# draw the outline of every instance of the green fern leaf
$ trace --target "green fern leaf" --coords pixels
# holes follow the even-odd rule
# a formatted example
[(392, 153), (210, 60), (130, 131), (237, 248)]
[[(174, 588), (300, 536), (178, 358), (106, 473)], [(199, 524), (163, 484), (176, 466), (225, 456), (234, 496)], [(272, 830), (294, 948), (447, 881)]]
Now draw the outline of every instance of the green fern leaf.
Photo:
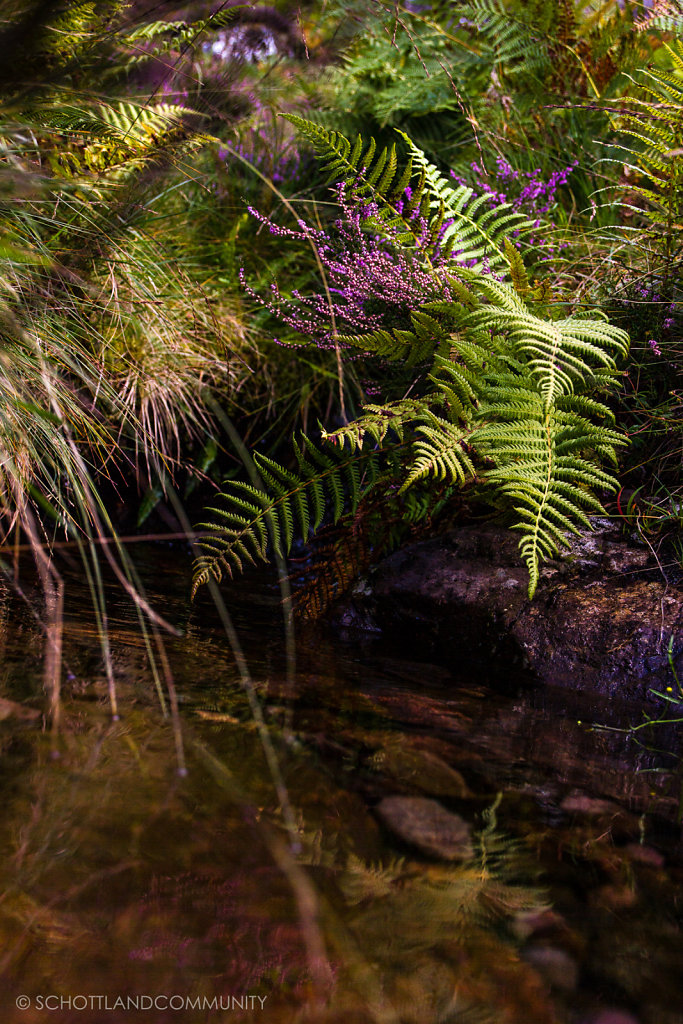
[[(203, 552), (195, 562), (193, 593), (212, 578), (219, 582), (225, 572), (229, 576), (243, 568), (243, 561), (266, 560), (268, 539), (277, 554), (282, 557), (289, 555), (296, 530), (307, 538), (309, 528), (318, 529), (326, 510), (330, 510), (332, 521), (337, 522), (347, 505), (352, 511), (377, 482), (379, 474), (379, 454), (367, 450), (354, 452), (334, 461), (304, 437), (300, 445), (295, 446), (299, 473), (293, 473), (261, 453), (254, 456), (255, 465), (267, 491), (242, 482), (233, 483), (230, 490), (217, 495), (216, 503), (206, 510), (213, 515), (209, 522), (199, 524), (199, 528), (210, 533), (199, 542)], [(363, 466), (362, 480), (359, 470)]]

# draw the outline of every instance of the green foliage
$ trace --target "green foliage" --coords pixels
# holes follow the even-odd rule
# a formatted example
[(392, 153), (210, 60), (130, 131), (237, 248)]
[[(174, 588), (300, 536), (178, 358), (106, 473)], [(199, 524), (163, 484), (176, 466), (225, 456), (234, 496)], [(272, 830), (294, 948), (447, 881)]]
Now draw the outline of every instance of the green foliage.
[[(619, 251), (604, 281), (605, 300), (615, 321), (627, 324), (632, 337), (631, 364), (619, 397), (619, 418), (634, 440), (621, 474), (623, 491), (615, 509), (631, 532), (647, 541), (672, 548), (660, 560), (667, 563), (681, 541), (680, 505), (683, 494), (680, 477), (681, 443), (680, 379), (683, 372), (683, 348), (680, 335), (680, 269), (683, 256), (683, 91), (683, 42), (669, 38), (657, 49), (658, 65), (638, 68), (629, 77), (630, 93), (611, 114), (611, 125), (617, 136), (617, 155), (608, 168), (621, 172), (618, 179), (600, 193), (619, 213), (619, 223), (600, 235), (603, 244)], [(649, 31), (661, 24), (667, 30), (676, 28), (677, 4), (660, 4), (640, 25)]]
[[(436, 249), (443, 258), (452, 257), (454, 264), (473, 265), (480, 272), (484, 260), (493, 270), (508, 263), (503, 243), (513, 232), (522, 237), (533, 228), (525, 216), (504, 202), (491, 209), (488, 195), (475, 196), (474, 190), (466, 186), (453, 187), (426, 158), (405, 133), (400, 132), (408, 151), (408, 159), (401, 166), (395, 145), (378, 151), (373, 138), (366, 147), (360, 134), (353, 144), (339, 132), (330, 131), (294, 115), (285, 115), (311, 144), (320, 158), (328, 182), (343, 183), (359, 202), (371, 202), (377, 206), (377, 212), (368, 223), (382, 229), (399, 245), (421, 250), (428, 265)], [(389, 355), (397, 339), (386, 339), (383, 332), (378, 332), (376, 347), (366, 349)], [(429, 222), (429, 237), (424, 240), (420, 222), (423, 218)], [(418, 319), (414, 326), (417, 340), (424, 339)], [(408, 201), (404, 200), (405, 190), (410, 183), (412, 194)]]
[[(464, 17), (471, 20), (479, 35), (490, 46), (490, 58), (496, 65), (504, 65), (508, 71), (515, 72), (534, 70), (537, 74), (548, 70), (549, 55), (543, 41), (545, 20), (551, 13), (557, 15), (558, 4), (543, 5), (543, 14), (539, 9), (539, 4), (530, 4), (525, 12), (500, 0), (474, 0), (463, 6)], [(541, 14), (540, 21), (532, 16)]]
[[(410, 312), (411, 329), (395, 328), (343, 336), (355, 348), (412, 364), (427, 361), (429, 369), (420, 381), (420, 399), (367, 407), (355, 423), (323, 436), (360, 454), (366, 434), (382, 446), (389, 430), (411, 442), (411, 452), (398, 477), (400, 493), (426, 477), (458, 485), (478, 477), (494, 502), (510, 512), (513, 527), (522, 533), (520, 548), (529, 570), (529, 595), (536, 590), (541, 562), (566, 542), (564, 533), (589, 523), (584, 509), (601, 510), (595, 491), (614, 488), (616, 481), (596, 464), (606, 458), (613, 461), (615, 445), (623, 443), (622, 435), (594, 420), (611, 418), (605, 408), (585, 395), (603, 386), (615, 366), (615, 357), (626, 353), (628, 337), (598, 313), (584, 312), (563, 317), (538, 310), (531, 299), (524, 299), (519, 261), (510, 257), (509, 236), (521, 223), (505, 204), (487, 205), (469, 189), (453, 189), (408, 139), (409, 162), (401, 169), (393, 147), (376, 155), (373, 144), (365, 148), (359, 136), (354, 145), (338, 134), (304, 123), (301, 129), (314, 144), (332, 177), (341, 177), (358, 203), (372, 202), (371, 230), (381, 229), (398, 249), (405, 248), (420, 255), (441, 286), (443, 298), (419, 305)], [(261, 530), (260, 542), (251, 546), (263, 556), (265, 541), (261, 496), (259, 505), (245, 508), (227, 542), (200, 562), (195, 581), (200, 583), (226, 559), (254, 524)], [(278, 496), (297, 492), (297, 476), (264, 478)], [(491, 267), (514, 267), (513, 286), (491, 273)], [(409, 181), (415, 184), (406, 210), (399, 201)], [(275, 550), (282, 551), (277, 529), (272, 531)], [(301, 516), (306, 537), (310, 520)], [(307, 487), (308, 472), (298, 486)]]
[(413, 399), (403, 399), (399, 401), (380, 405), (367, 404), (363, 408), (363, 413), (349, 424), (330, 433), (322, 431), (322, 439), (334, 441), (342, 449), (347, 445), (352, 453), (362, 448), (368, 436), (378, 445), (382, 444), (390, 430), (399, 441), (403, 442), (406, 426), (417, 418), (423, 410), (423, 402)]
[[(49, 509), (61, 527), (93, 520), (92, 502), (98, 503), (95, 485), (132, 470), (142, 485), (166, 479), (187, 462), (191, 446), (212, 431), (206, 395), (223, 388), (233, 375), (226, 348), (244, 348), (244, 330), (225, 299), (211, 307), (183, 260), (167, 196), (190, 169), (189, 160), (206, 138), (197, 130), (202, 119), (183, 103), (167, 102), (129, 78), (128, 56), (134, 57), (138, 73), (170, 36), (184, 46), (211, 24), (124, 26), (124, 4), (19, 4), (0, 28), (8, 47), (0, 87), (0, 330), (3, 352), (0, 385), (3, 394), (0, 497), (3, 512), (28, 526), (32, 513)], [(107, 518), (103, 504), (95, 515)]]
[(639, 31), (651, 31), (655, 30), (676, 35), (683, 33), (683, 8), (678, 0), (656, 0), (643, 14), (637, 25)]
[(638, 249), (646, 256), (653, 270), (662, 275), (662, 290), (666, 295), (674, 267), (680, 260), (683, 244), (680, 226), (683, 209), (683, 84), (680, 77), (683, 72), (683, 42), (677, 41), (670, 46), (665, 43), (664, 48), (671, 58), (672, 70), (639, 69), (632, 77), (639, 90), (613, 120), (615, 129), (625, 141), (621, 143), (622, 159), (634, 174), (636, 180), (629, 184), (627, 198), (620, 201), (624, 209), (639, 216), (637, 228), (627, 229), (634, 251)]
[(387, 10), (376, 10), (370, 19), (366, 8), (364, 31), (358, 32), (343, 54), (343, 64), (327, 73), (325, 94), (328, 98), (330, 114), (322, 115), (324, 123), (341, 124), (348, 135), (369, 130), (382, 136), (388, 129), (399, 128), (410, 134), (420, 147), (438, 159), (453, 155), (470, 142), (471, 133), (465, 103), (472, 93), (485, 88), (486, 68), (462, 32), (443, 27), (430, 11), (401, 11), (399, 21)]
[(199, 527), (211, 531), (200, 543), (205, 553), (196, 561), (193, 593), (211, 577), (220, 580), (224, 572), (242, 571), (244, 561), (266, 560), (269, 541), (276, 554), (282, 558), (290, 553), (296, 529), (304, 539), (319, 528), (327, 512), (336, 523), (346, 507), (356, 508), (361, 500), (376, 484), (380, 473), (379, 457), (376, 452), (359, 450), (337, 459), (320, 450), (305, 436), (300, 446), (294, 443), (297, 472), (289, 470), (263, 454), (257, 453), (253, 456), (258, 485), (234, 481), (230, 491), (217, 495), (220, 504), (207, 508), (216, 517)]

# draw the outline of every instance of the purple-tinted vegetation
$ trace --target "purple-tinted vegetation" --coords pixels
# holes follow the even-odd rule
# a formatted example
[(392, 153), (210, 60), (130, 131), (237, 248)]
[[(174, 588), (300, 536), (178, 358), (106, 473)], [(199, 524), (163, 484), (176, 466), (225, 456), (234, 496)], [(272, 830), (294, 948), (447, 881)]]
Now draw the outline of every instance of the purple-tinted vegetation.
[[(503, 158), (499, 156), (496, 159), (496, 170), (493, 174), (487, 171), (476, 161), (470, 165), (476, 179), (475, 185), (478, 191), (490, 193), (492, 206), (507, 202), (514, 208), (523, 212), (529, 217), (540, 217), (550, 211), (556, 201), (557, 188), (567, 183), (569, 176), (578, 165), (578, 160), (559, 171), (553, 172), (547, 181), (542, 180), (540, 168), (527, 172), (516, 170)], [(466, 184), (465, 180), (452, 171), (450, 176), (459, 184)]]
[[(248, 136), (233, 143), (232, 150), (252, 165), (264, 173), (277, 185), (288, 183), (293, 184), (300, 178), (302, 160), (298, 149), (292, 140), (282, 145), (275, 146), (271, 132), (262, 127), (253, 129)], [(220, 162), (226, 165), (226, 170), (229, 174), (232, 169), (228, 166), (235, 155), (228, 149), (220, 145), (217, 154)]]
[[(627, 297), (622, 300), (624, 307), (629, 310), (629, 327), (634, 340), (644, 340), (650, 353), (658, 358), (664, 355), (662, 345), (671, 352), (671, 343), (676, 340), (672, 336), (672, 331), (676, 324), (677, 303), (661, 293), (661, 282), (650, 285), (646, 283), (638, 283), (629, 290)], [(655, 333), (657, 337), (647, 337)]]
[[(469, 165), (474, 173), (474, 187), (477, 192), (489, 194), (491, 208), (507, 203), (514, 209), (525, 215), (539, 229), (544, 222), (550, 230), (556, 225), (546, 217), (556, 204), (558, 188), (566, 184), (572, 171), (578, 166), (578, 160), (559, 171), (554, 171), (546, 181), (542, 178), (540, 168), (526, 172), (515, 169), (503, 157), (497, 156), (495, 172), (489, 172), (478, 162), (473, 162)], [(567, 243), (554, 244), (548, 237), (533, 234), (526, 237), (526, 245), (538, 250), (538, 261), (547, 261), (555, 256), (559, 250), (566, 248)], [(467, 185), (465, 178), (451, 170), (451, 177), (458, 185)], [(521, 242), (516, 245), (521, 249)]]
[(357, 335), (381, 329), (411, 329), (410, 313), (430, 300), (457, 301), (449, 285), (448, 276), (453, 275), (454, 267), (438, 244), (430, 244), (428, 226), (416, 215), (412, 221), (417, 243), (413, 249), (395, 243), (396, 231), (374, 232), (373, 226), (378, 227), (378, 206), (348, 195), (343, 185), (337, 185), (338, 199), (342, 214), (329, 231), (311, 228), (301, 219), (298, 230), (278, 226), (252, 207), (248, 211), (273, 234), (282, 238), (312, 243), (317, 249), (327, 279), (328, 291), (305, 295), (295, 288), (288, 299), (282, 296), (276, 283), (271, 284), (271, 298), (266, 302), (246, 284), (244, 272), (240, 271), (240, 279), (252, 298), (264, 305), (283, 322), (321, 348), (335, 347), (337, 333)]

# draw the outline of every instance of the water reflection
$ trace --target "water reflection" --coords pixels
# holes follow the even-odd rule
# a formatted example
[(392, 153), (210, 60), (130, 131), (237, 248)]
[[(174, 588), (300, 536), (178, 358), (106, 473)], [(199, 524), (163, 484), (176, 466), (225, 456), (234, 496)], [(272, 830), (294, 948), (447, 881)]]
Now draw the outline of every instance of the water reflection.
[[(7, 597), (0, 607), (1, 698), (9, 702), (0, 725), (0, 831), (2, 838), (0, 928), (3, 1022), (78, 1021), (279, 1021), (534, 1024), (587, 1024), (606, 1008), (619, 1008), (644, 1024), (680, 1024), (680, 910), (683, 881), (675, 857), (675, 777), (639, 775), (630, 768), (631, 749), (622, 735), (592, 733), (577, 723), (581, 707), (563, 708), (532, 692), (503, 696), (481, 679), (454, 679), (442, 668), (398, 658), (379, 641), (344, 643), (317, 630), (299, 635), (297, 677), (288, 678), (276, 594), (262, 581), (242, 583), (229, 596), (296, 818), (296, 853), (291, 852), (269, 768), (232, 656), (208, 604), (187, 602), (188, 565), (182, 553), (153, 553), (147, 571), (164, 614), (183, 627), (183, 635), (166, 643), (182, 710), (187, 777), (178, 777), (173, 729), (160, 713), (144, 645), (128, 602), (114, 593), (109, 603), (112, 655), (123, 717), (112, 723), (97, 638), (84, 591), (72, 580), (65, 632), (66, 679), (60, 757), (54, 760), (40, 711), (41, 651), (32, 619)], [(463, 853), (449, 862), (426, 854), (411, 832), (410, 809), (436, 803), (446, 816), (419, 826), (436, 832), (457, 819), (468, 829)], [(398, 799), (393, 820), (375, 813), (388, 794)], [(179, 997), (146, 1010), (144, 997)], [(31, 1000), (27, 1010), (14, 1005), (20, 994)], [(85, 1009), (75, 996), (97, 997)]]

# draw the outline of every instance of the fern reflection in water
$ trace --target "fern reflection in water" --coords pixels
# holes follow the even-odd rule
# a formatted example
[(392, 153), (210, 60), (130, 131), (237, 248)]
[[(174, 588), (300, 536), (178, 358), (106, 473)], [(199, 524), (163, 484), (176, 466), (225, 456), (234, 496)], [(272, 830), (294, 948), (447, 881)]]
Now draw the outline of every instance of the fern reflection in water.
[[(340, 449), (335, 466), (307, 439), (297, 451), (298, 475), (262, 457), (256, 458), (262, 486), (237, 485), (212, 509), (211, 532), (196, 567), (195, 587), (242, 566), (242, 557), (266, 558), (267, 531), (278, 555), (290, 553), (295, 520), (304, 538), (323, 520), (324, 482), (334, 499), (334, 520), (340, 518), (339, 494), (344, 476), (352, 481), (348, 497), (353, 510), (371, 490), (387, 501), (427, 478), (460, 486), (473, 482), (522, 534), (520, 549), (529, 572), (529, 597), (537, 590), (541, 561), (557, 553), (569, 533), (590, 526), (589, 513), (603, 511), (597, 494), (615, 489), (615, 480), (600, 463), (616, 463), (615, 448), (625, 442), (608, 407), (593, 396), (608, 385), (616, 370), (616, 358), (627, 351), (629, 337), (595, 310), (564, 314), (562, 301), (550, 304), (543, 288), (531, 287), (520, 250), (533, 224), (507, 202), (492, 205), (489, 193), (478, 196), (465, 185), (454, 187), (402, 132), (409, 156), (402, 166), (393, 147), (377, 153), (374, 141), (367, 144), (289, 116), (321, 158), (328, 179), (336, 182), (343, 213), (336, 240), (299, 222), (298, 232), (272, 226), (272, 231), (315, 244), (330, 282), (324, 295), (275, 303), (273, 307), (311, 343), (343, 346), (346, 351), (414, 367), (413, 399), (368, 405), (352, 423), (322, 437)], [(386, 285), (392, 254), (394, 273), (410, 277), (393, 290)], [(381, 467), (358, 481), (359, 462)], [(359, 255), (372, 251), (378, 256), (358, 270)], [(339, 253), (338, 238), (347, 243), (355, 231), (358, 243)], [(375, 443), (371, 453), (362, 447), (368, 437)]]
[[(371, 865), (351, 852), (340, 870), (337, 855), (321, 850), (319, 837), (311, 837), (306, 846), (311, 863), (331, 868), (348, 908), (343, 920), (354, 943), (349, 943), (340, 927), (330, 933), (330, 946), (341, 944), (351, 984), (367, 991), (379, 1019), (397, 1019), (406, 1024), (447, 1021), (493, 1024), (499, 1020), (551, 1022), (557, 1019), (547, 991), (534, 970), (520, 956), (508, 924), (529, 911), (539, 912), (547, 908), (544, 891), (534, 883), (537, 874), (520, 842), (502, 834), (495, 819), (500, 796), (484, 814), (484, 827), (475, 836), (473, 857), (458, 865), (417, 863), (400, 857)], [(372, 979), (380, 983), (373, 993)]]

